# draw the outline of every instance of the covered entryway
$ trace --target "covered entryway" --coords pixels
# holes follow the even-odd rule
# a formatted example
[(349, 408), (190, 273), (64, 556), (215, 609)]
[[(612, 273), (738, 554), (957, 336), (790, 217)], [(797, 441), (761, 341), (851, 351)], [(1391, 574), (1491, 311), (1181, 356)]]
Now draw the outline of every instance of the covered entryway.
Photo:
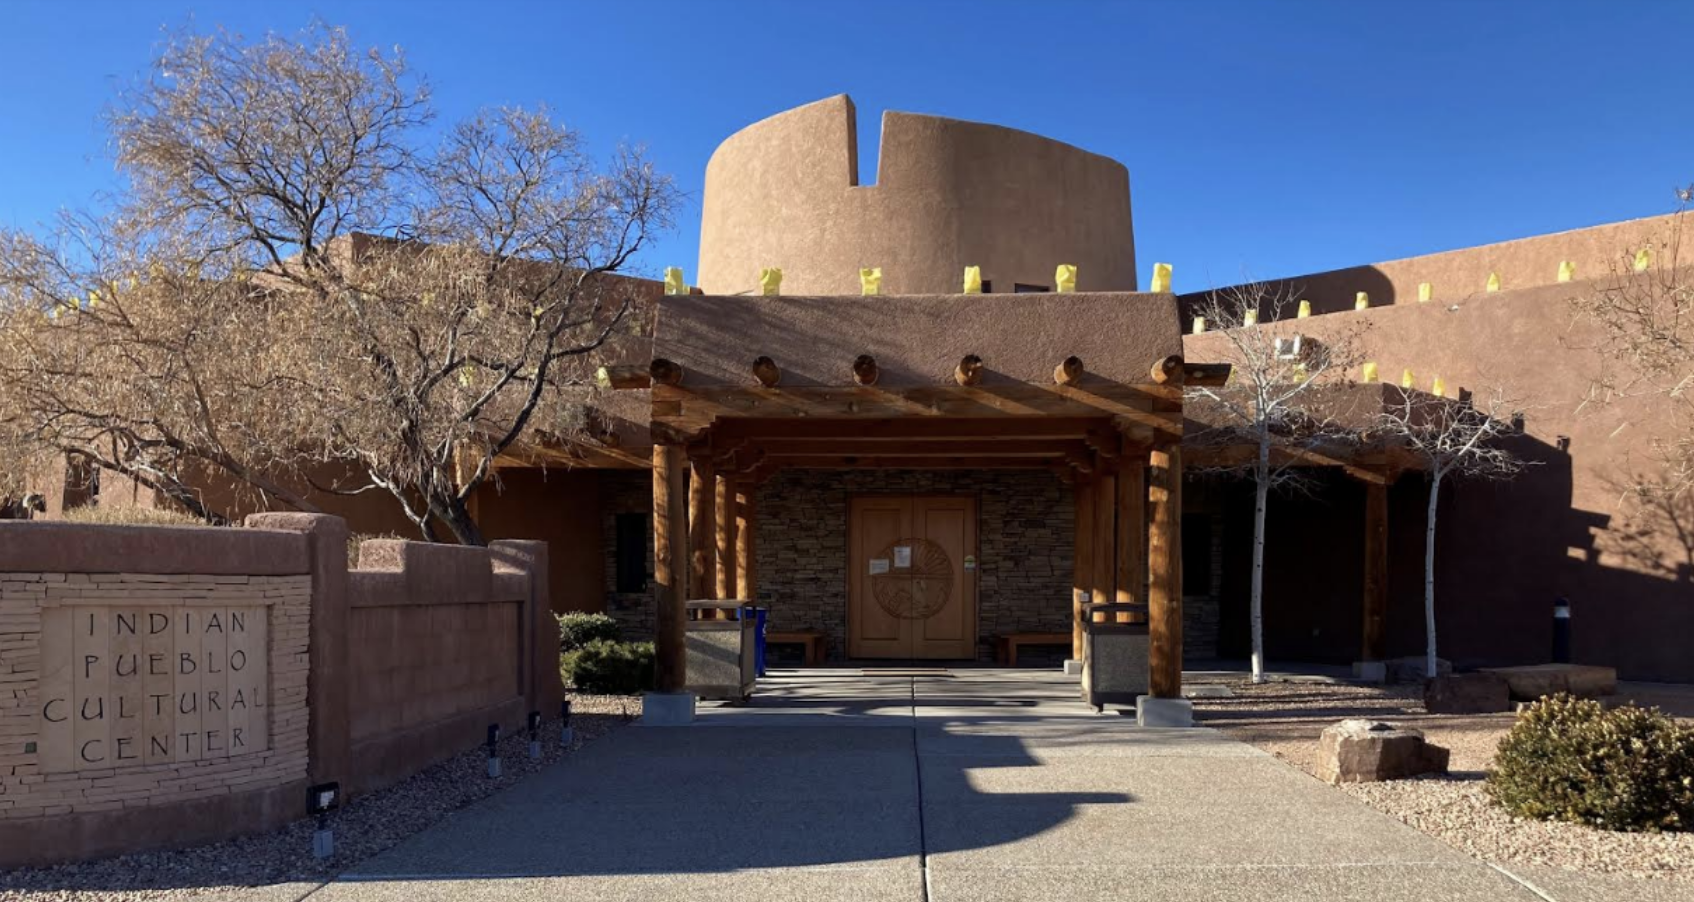
[(971, 496), (870, 495), (851, 498), (849, 510), (848, 603), (848, 656), (852, 658), (969, 660), (976, 658), (977, 630), (976, 557), (978, 553), (976, 499)]
[[(1181, 454), (1183, 385), (1221, 383), (1228, 369), (1183, 361), (1174, 298), (1167, 294), (1069, 294), (782, 298), (673, 295), (661, 302), (649, 367), (602, 371), (604, 386), (651, 392), (657, 681), (664, 703), (685, 704), (684, 610), (690, 599), (760, 600), (776, 610), (790, 600), (759, 594), (757, 486), (785, 468), (870, 470), (1046, 468), (1073, 488), (1074, 577), (1069, 594), (1051, 603), (1071, 610), (1071, 660), (1082, 662), (1084, 605), (1118, 605), (1119, 620), (1140, 611), (1147, 617), (1147, 693), (1173, 711), (1181, 707)], [(974, 581), (966, 569), (974, 541), (969, 510), (913, 501), (910, 511), (896, 504), (858, 540), (857, 625), (832, 641), (853, 643), (852, 652), (934, 660), (989, 646), (965, 594)], [(932, 625), (898, 624), (918, 617), (866, 613), (876, 601), (879, 575), (886, 604), (914, 615), (936, 611)], [(921, 581), (893, 572), (909, 554), (911, 564), (935, 569)], [(919, 517), (934, 521), (936, 538), (917, 534)], [(811, 561), (778, 558), (772, 566), (804, 567)], [(870, 573), (876, 560), (887, 560), (888, 572)]]

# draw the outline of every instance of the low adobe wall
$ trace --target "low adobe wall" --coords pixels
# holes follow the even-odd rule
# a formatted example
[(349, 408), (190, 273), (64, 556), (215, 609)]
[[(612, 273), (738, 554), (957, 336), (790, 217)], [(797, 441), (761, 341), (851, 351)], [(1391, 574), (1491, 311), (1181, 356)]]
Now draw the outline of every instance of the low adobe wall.
[(308, 628), (312, 595), (309, 546), (299, 534), (272, 531), (79, 525), (54, 523), (0, 523), (0, 866), (81, 858), (161, 845), (193, 843), (273, 827), (302, 814), (308, 759)]
[(530, 708), (529, 676), (535, 660), (529, 645), (551, 620), (545, 584), (536, 592), (527, 568), (533, 559), (520, 553), (537, 554), (545, 577), (545, 545), (527, 542), (497, 542), (490, 549), (374, 539), (360, 545), (360, 568), (348, 574), (349, 737), (352, 762), (350, 791), (368, 791), (394, 782), (431, 763), (475, 745), (491, 722), (517, 729)]
[(367, 543), (364, 569), (348, 569), (346, 522), (324, 515), (262, 514), (248, 518), (248, 528), (179, 528), (28, 522), (0, 523), (0, 866), (47, 863), (204, 842), (264, 830), (306, 815), (306, 785), (335, 780), (350, 795), (385, 785), (481, 742), (488, 722), (515, 729), (529, 710), (554, 710), (563, 694), (555, 664), (557, 634), (548, 602), (547, 547), (536, 541), (502, 541), (482, 549), (394, 542)]

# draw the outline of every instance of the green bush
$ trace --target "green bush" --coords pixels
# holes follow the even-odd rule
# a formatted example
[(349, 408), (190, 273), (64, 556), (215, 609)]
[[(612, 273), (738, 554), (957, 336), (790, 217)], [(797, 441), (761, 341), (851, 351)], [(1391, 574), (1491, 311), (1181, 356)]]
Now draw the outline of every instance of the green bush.
[(561, 655), (561, 675), (566, 683), (585, 694), (632, 695), (654, 689), (654, 644), (643, 642), (618, 642), (600, 639), (590, 642), (578, 649)]
[(1510, 812), (1521, 817), (1567, 821), (1610, 830), (1655, 832), (1694, 830), (1694, 728), (1683, 726), (1656, 710), (1625, 706), (1606, 711), (1599, 703), (1560, 695), (1543, 699), (1525, 711), (1497, 749), (1495, 769), (1486, 778), (1490, 795)]
[(561, 652), (575, 651), (595, 641), (617, 642), (621, 639), (620, 629), (616, 621), (608, 615), (600, 613), (569, 612), (557, 616), (561, 639), (560, 648)]

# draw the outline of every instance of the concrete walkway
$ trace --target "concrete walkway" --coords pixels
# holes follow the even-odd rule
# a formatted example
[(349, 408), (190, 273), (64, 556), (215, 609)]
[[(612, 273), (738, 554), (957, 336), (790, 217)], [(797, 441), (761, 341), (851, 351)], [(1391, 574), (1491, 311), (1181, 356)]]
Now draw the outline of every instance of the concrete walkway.
[(967, 670), (934, 674), (815, 670), (768, 678), (751, 708), (706, 708), (698, 726), (683, 729), (627, 728), (594, 743), (566, 762), (439, 824), (310, 895), (311, 900), (553, 899), (562, 900), (852, 900), (1165, 900), (1545, 900), (1517, 880), (1371, 809), (1246, 745), (1207, 730), (1140, 730), (1129, 717), (1094, 714), (1077, 700), (1074, 680), (1028, 671)]

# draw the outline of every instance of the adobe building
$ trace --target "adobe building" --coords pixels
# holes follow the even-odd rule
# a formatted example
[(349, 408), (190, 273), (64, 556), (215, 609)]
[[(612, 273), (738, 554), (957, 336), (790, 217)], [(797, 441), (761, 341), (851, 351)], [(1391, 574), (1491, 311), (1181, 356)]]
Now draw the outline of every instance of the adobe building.
[[(573, 448), (530, 448), (504, 461), (474, 507), (488, 537), (547, 540), (553, 609), (609, 612), (638, 637), (675, 631), (682, 599), (747, 598), (769, 609), (772, 631), (814, 641), (827, 660), (993, 661), (1002, 637), (1023, 636), (1022, 664), (1052, 664), (1073, 656), (1078, 603), (1117, 601), (1150, 608), (1132, 619), (1166, 621), (1162, 653), (1198, 660), (1245, 656), (1252, 511), (1251, 485), (1182, 472), (1182, 381), (1216, 376), (1220, 336), (1188, 333), (1200, 295), (1138, 290), (1128, 171), (1116, 161), (1015, 129), (902, 113), (884, 115), (876, 185), (859, 183), (854, 106), (842, 95), (780, 113), (729, 136), (707, 164), (696, 289), (663, 297), (660, 282), (639, 287), (652, 328), (601, 356), (607, 387), (587, 399), (600, 436)], [(1674, 527), (1624, 507), (1621, 486), (1648, 465), (1656, 421), (1648, 399), (1593, 410), (1581, 405), (1598, 365), (1566, 301), (1614, 273), (1624, 256), (1671, 243), (1676, 219), (1664, 216), (1285, 280), (1314, 313), (1284, 328), (1315, 337), (1360, 323), (1380, 372), (1443, 376), (1450, 393), (1505, 384), (1529, 402), (1520, 451), (1539, 465), (1511, 483), (1460, 483), (1444, 490), (1437, 593), (1442, 655), (1461, 667), (1548, 661), (1554, 599), (1571, 599), (1575, 660), (1616, 666), (1624, 679), (1693, 680), (1694, 552)], [(1348, 468), (1322, 473), (1319, 492), (1271, 499), (1264, 622), (1269, 660), (1343, 663), (1421, 653), (1425, 482), (1417, 472)], [(325, 510), (349, 516), (354, 532), (410, 532), (396, 514), (324, 497)], [(881, 269), (881, 294), (861, 296), (860, 269)], [(760, 293), (761, 269), (781, 269), (780, 295)], [(1059, 264), (1076, 265), (1075, 291), (1057, 293)], [(961, 294), (965, 267), (980, 268), (982, 294)]]

